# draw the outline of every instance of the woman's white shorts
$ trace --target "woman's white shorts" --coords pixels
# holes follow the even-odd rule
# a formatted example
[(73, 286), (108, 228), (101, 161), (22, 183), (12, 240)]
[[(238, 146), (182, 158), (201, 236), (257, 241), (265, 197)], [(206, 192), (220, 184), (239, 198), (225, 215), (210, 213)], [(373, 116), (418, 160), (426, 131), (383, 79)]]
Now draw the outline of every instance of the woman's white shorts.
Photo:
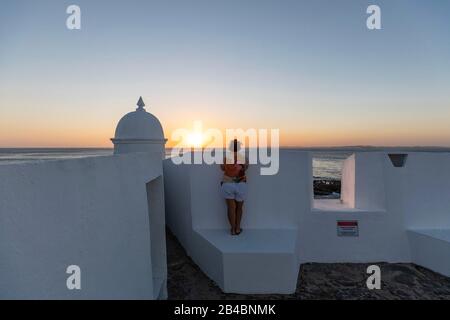
[(231, 182), (224, 182), (221, 187), (221, 191), (222, 195), (225, 199), (233, 199), (239, 202), (243, 202), (246, 198), (247, 190), (247, 184), (244, 182), (237, 183)]

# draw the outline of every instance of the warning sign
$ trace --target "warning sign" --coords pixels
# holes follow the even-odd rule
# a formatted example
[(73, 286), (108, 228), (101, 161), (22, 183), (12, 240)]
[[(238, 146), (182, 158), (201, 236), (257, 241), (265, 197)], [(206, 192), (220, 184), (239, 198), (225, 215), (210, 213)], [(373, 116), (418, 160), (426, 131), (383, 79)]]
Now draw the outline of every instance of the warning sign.
[(358, 237), (359, 235), (358, 225), (358, 221), (337, 221), (337, 235), (340, 237)]

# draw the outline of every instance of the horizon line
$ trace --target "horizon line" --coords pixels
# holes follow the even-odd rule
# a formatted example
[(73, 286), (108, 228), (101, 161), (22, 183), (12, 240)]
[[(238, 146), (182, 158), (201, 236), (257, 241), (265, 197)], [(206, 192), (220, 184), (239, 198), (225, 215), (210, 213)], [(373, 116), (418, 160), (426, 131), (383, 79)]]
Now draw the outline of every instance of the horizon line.
[[(279, 146), (280, 149), (415, 149), (419, 148), (424, 149), (446, 149), (450, 150), (450, 146), (430, 145), (432, 146), (424, 145), (407, 146), (403, 145), (394, 146), (372, 145), (355, 145), (333, 146), (288, 146)], [(109, 147), (91, 146), (64, 146), (60, 147), (56, 146), (30, 146), (8, 147), (4, 147), (0, 146), (0, 150), (13, 149), (74, 149), (102, 149), (106, 150), (110, 149), (114, 149), (114, 146)], [(181, 148), (190, 149), (206, 149), (221, 148), (219, 147), (201, 148), (185, 146)], [(165, 149), (172, 149), (175, 147), (165, 147)]]

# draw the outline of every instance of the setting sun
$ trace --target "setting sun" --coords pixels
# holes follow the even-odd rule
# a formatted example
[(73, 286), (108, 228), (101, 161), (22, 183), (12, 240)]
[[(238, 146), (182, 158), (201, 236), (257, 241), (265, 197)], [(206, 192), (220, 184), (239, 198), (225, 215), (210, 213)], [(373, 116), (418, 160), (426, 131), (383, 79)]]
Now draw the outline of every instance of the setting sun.
[(202, 147), (204, 140), (202, 133), (198, 132), (193, 132), (195, 133), (190, 133), (187, 137), (187, 142), (190, 147), (198, 147), (196, 148)]

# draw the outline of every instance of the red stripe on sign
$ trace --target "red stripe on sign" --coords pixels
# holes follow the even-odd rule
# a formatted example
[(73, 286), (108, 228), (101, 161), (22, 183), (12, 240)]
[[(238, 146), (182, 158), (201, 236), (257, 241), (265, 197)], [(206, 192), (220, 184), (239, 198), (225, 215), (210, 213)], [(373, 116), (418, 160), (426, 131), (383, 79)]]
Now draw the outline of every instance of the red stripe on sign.
[(337, 222), (338, 226), (357, 226), (358, 224), (358, 222), (356, 221), (339, 221)]

